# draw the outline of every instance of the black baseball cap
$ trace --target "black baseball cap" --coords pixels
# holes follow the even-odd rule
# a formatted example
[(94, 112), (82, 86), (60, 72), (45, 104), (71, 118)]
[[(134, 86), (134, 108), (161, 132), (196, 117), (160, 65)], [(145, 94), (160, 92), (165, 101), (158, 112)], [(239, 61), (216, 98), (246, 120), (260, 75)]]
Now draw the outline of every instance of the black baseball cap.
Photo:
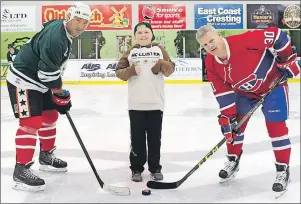
[(151, 31), (153, 36), (151, 40), (152, 41), (156, 40), (155, 39), (155, 37), (153, 31), (153, 30), (150, 24), (146, 22), (141, 22), (137, 24), (134, 28), (134, 36), (137, 30), (139, 25), (140, 26), (145, 25), (145, 27), (149, 28)]

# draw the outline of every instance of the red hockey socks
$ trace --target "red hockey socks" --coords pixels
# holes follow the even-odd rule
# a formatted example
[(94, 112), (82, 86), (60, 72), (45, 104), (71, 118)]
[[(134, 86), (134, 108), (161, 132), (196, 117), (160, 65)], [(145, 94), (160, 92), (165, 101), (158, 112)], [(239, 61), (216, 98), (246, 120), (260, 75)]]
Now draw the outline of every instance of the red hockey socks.
[(56, 122), (58, 118), (58, 112), (55, 110), (46, 110), (48, 111), (43, 111), (42, 118), (42, 126), (38, 131), (41, 148), (42, 151), (50, 151), (54, 146), (55, 141), (56, 137)]
[(42, 121), (42, 117), (40, 116), (35, 116), (33, 117), (23, 118), (19, 120), (19, 124), (20, 126), (17, 131), (15, 139), (16, 147), (16, 162), (23, 164), (26, 164), (32, 160), (34, 153), (36, 145), (37, 136), (37, 132), (38, 130), (41, 126)]
[(282, 163), (289, 164), (290, 158), (291, 149), (291, 145), (290, 140), (288, 136), (288, 129), (285, 121), (281, 121), (283, 122), (266, 122), (266, 126), (270, 137), (276, 161), (280, 163)]

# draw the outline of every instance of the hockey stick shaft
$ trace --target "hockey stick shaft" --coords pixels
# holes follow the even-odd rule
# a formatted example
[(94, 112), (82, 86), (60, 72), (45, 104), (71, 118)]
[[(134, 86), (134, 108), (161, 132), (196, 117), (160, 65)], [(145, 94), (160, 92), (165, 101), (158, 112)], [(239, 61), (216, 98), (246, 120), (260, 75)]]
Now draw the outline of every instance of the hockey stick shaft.
[(130, 189), (126, 187), (118, 187), (105, 185), (103, 181), (101, 179), (88, 153), (75, 126), (71, 117), (68, 111), (67, 110), (66, 114), (70, 124), (77, 138), (84, 153), (89, 163), (98, 182), (102, 189), (103, 189), (106, 191), (116, 195), (130, 195)]
[[(253, 113), (257, 110), (259, 106), (263, 104), (264, 101), (266, 96), (283, 80), (283, 77), (276, 79), (274, 83), (272, 84), (270, 89), (262, 97), (256, 104), (252, 109), (250, 109), (248, 113), (242, 118), (234, 128), (234, 131), (237, 131), (245, 122), (248, 118), (250, 118)], [(192, 169), (191, 172), (188, 173), (188, 177), (206, 161), (224, 144), (226, 140), (224, 136), (223, 138), (208, 154), (195, 166), (195, 170)]]
[(84, 153), (94, 173), (96, 177), (98, 182), (103, 189), (104, 183), (101, 179), (89, 155), (89, 154), (86, 149), (77, 130), (69, 113), (68, 111), (66, 114), (72, 128), (77, 138)]
[(285, 76), (283, 76), (281, 77), (276, 79), (272, 85), (271, 84), (270, 88), (262, 97), (252, 109), (239, 121), (237, 125), (234, 129), (234, 131), (237, 131), (246, 120), (251, 117), (252, 114), (256, 111), (259, 106), (263, 104), (264, 101), (266, 96), (277, 86), (285, 79)]
[[(226, 142), (226, 140), (224, 136), (223, 138), (214, 148), (210, 150), (202, 160), (196, 165), (180, 180), (176, 182), (168, 183), (152, 181), (150, 181), (146, 184), (149, 188), (158, 189), (173, 189), (178, 187), (190, 176), (206, 161)], [(264, 101), (266, 96), (278, 85), (283, 81), (285, 77), (283, 76), (281, 77), (276, 79), (272, 85), (271, 85), (269, 90), (262, 97), (252, 109), (240, 120), (236, 126), (235, 125), (234, 131), (237, 131), (246, 120), (256, 111), (259, 106), (263, 104)]]

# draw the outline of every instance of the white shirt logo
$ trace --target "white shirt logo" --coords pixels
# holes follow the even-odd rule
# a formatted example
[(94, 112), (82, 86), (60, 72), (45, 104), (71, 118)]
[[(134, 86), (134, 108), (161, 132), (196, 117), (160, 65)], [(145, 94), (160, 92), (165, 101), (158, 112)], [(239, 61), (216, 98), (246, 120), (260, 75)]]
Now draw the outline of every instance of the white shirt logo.
[(64, 57), (67, 57), (68, 55), (68, 46), (64, 54)]

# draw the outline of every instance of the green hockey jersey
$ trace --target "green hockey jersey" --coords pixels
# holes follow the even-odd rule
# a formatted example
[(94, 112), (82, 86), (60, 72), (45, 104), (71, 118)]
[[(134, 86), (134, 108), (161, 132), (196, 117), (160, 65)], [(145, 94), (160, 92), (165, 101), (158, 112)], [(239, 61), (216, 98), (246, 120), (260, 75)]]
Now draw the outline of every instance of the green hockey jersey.
[(66, 67), (70, 55), (72, 40), (69, 36), (66, 30), (65, 25), (63, 20), (53, 20), (43, 24), (42, 30), (33, 36), (28, 42), (24, 44), (15, 58), (7, 76), (7, 81), (19, 88), (30, 89), (36, 90), (44, 93), (48, 91), (49, 88), (61, 88), (62, 84), (62, 79), (61, 77)]

